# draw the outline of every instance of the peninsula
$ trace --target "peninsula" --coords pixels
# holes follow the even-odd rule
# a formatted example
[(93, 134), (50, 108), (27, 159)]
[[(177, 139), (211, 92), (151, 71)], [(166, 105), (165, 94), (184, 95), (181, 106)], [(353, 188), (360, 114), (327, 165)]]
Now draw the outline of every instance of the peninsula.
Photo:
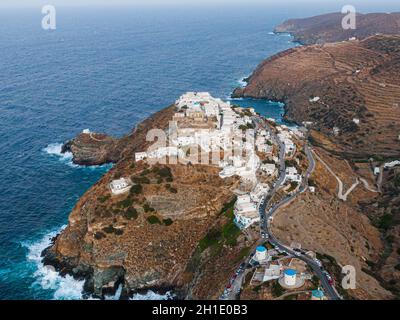
[[(326, 21), (327, 28), (339, 16), (332, 14), (302, 21), (292, 20), (276, 28), (277, 32), (303, 31), (296, 39), (311, 44), (282, 52), (262, 62), (250, 77), (246, 87), (235, 89), (233, 96), (277, 100), (285, 103), (285, 119), (297, 126), (278, 125), (275, 120), (262, 117), (253, 109), (236, 106), (203, 92), (187, 92), (171, 105), (143, 121), (127, 135), (120, 139), (85, 131), (64, 145), (63, 152), (72, 152), (74, 162), (83, 165), (115, 164), (78, 202), (69, 217), (68, 226), (43, 253), (44, 264), (53, 266), (61, 273), (85, 280), (85, 295), (103, 298), (121, 288), (121, 298), (129, 298), (133, 293), (143, 290), (173, 291), (177, 299), (313, 299), (391, 299), (399, 295), (398, 278), (400, 246), (398, 223), (400, 144), (400, 84), (399, 80), (400, 36), (380, 24), (361, 35), (344, 36), (333, 30), (322, 42), (306, 35), (318, 21)], [(345, 291), (341, 286), (343, 265), (354, 266), (357, 276), (356, 287)], [(366, 15), (367, 22), (382, 20), (379, 15)], [(394, 13), (385, 22), (398, 21)]]

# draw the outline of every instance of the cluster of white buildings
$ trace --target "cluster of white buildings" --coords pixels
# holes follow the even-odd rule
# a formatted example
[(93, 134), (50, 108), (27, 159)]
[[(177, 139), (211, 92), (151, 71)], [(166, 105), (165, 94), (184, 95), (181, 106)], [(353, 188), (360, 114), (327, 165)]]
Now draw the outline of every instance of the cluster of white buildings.
[(266, 154), (271, 155), (273, 150), (272, 144), (270, 143), (271, 139), (270, 133), (267, 130), (263, 129), (259, 129), (257, 132), (255, 143), (256, 147), (258, 151)]
[(265, 196), (270, 190), (269, 185), (258, 182), (251, 192), (243, 195), (238, 196), (234, 209), (234, 214), (235, 218), (234, 221), (237, 226), (241, 229), (245, 229), (249, 227), (253, 224), (260, 221), (260, 217), (258, 209), (258, 205)]
[(292, 182), (296, 182), (300, 184), (302, 180), (302, 178), (301, 173), (300, 175), (295, 167), (287, 167), (286, 169), (285, 182), (288, 181)]
[[(165, 147), (149, 152), (139, 152), (135, 154), (136, 161), (141, 161), (147, 158), (160, 158), (171, 155), (181, 157), (187, 156), (187, 148), (195, 146), (200, 148), (200, 153), (207, 153), (224, 150), (224, 161), (217, 160), (213, 165), (217, 165), (221, 168), (220, 177), (225, 178), (236, 175), (244, 179), (252, 182), (256, 182), (256, 172), (260, 165), (260, 160), (255, 151), (255, 130), (249, 129), (244, 132), (242, 128), (252, 122), (251, 115), (255, 114), (254, 110), (250, 109), (234, 108), (229, 103), (213, 97), (208, 92), (188, 92), (180, 97), (175, 103), (178, 109), (174, 117), (175, 120), (168, 131), (169, 147)], [(196, 120), (207, 120), (203, 123), (214, 123), (213, 127), (203, 128), (198, 128), (189, 125), (196, 122)], [(185, 123), (187, 127), (179, 127), (179, 120), (181, 118), (192, 120)]]
[(139, 152), (135, 153), (135, 160), (136, 162), (145, 160), (146, 159), (161, 159), (165, 157), (170, 157), (183, 158), (185, 154), (184, 153), (180, 148), (174, 146), (171, 146), (167, 147), (161, 147), (151, 151), (145, 152)]
[[(277, 135), (280, 141), (284, 144), (285, 148), (285, 154), (288, 158), (294, 155), (296, 151), (296, 146), (294, 142), (293, 141), (293, 136), (296, 134), (292, 131), (297, 129), (289, 130), (288, 126), (282, 125), (276, 128), (279, 132)], [(297, 130), (296, 132), (301, 132)]]
[(267, 175), (272, 177), (277, 176), (278, 172), (276, 165), (273, 163), (263, 163), (262, 165), (261, 163), (260, 169)]

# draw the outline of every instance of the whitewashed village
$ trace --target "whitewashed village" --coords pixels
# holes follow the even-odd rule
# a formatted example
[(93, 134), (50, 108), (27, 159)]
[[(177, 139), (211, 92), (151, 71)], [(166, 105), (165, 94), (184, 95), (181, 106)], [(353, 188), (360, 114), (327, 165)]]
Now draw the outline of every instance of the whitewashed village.
[[(255, 123), (254, 119), (257, 115), (253, 108), (241, 108), (213, 97), (208, 92), (188, 92), (180, 97), (175, 103), (178, 110), (175, 114), (167, 133), (169, 145), (135, 153), (135, 161), (170, 162), (174, 159), (184, 163), (193, 162), (203, 155), (207, 155), (205, 165), (217, 165), (221, 170), (219, 175), (222, 179), (234, 176), (240, 177), (243, 186), (248, 192), (238, 191), (235, 207), (235, 222), (241, 230), (248, 228), (260, 220), (258, 209), (260, 203), (269, 190), (278, 176), (279, 166), (279, 160), (275, 143), (271, 136), (271, 132)], [(284, 125), (276, 125), (274, 119), (267, 119), (275, 128), (279, 139), (285, 146), (285, 159), (294, 159), (293, 165), (286, 168), (286, 183), (289, 187), (288, 190), (293, 191), (293, 185), (300, 185), (302, 178), (299, 168), (300, 161), (294, 157), (296, 153), (296, 141), (304, 137), (304, 133), (296, 128), (289, 128)], [(117, 195), (129, 191), (132, 183), (127, 177), (110, 182), (110, 188), (113, 194)], [(199, 154), (191, 155), (190, 150), (196, 151), (200, 148)], [(221, 161), (219, 150), (223, 150), (224, 157)], [(210, 161), (208, 154), (214, 155)]]
[[(135, 162), (144, 161), (166, 163), (172, 161), (186, 163), (199, 161), (200, 164), (217, 166), (220, 168), (219, 177), (224, 179), (236, 176), (240, 178), (241, 186), (236, 192), (237, 199), (234, 208), (234, 223), (245, 233), (259, 233), (260, 216), (260, 206), (270, 191), (276, 184), (280, 174), (280, 162), (285, 161), (284, 181), (280, 181), (275, 202), (293, 193), (300, 188), (307, 165), (307, 159), (300, 151), (303, 147), (306, 129), (277, 124), (274, 119), (264, 119), (257, 114), (253, 108), (243, 108), (213, 97), (208, 92), (188, 92), (180, 97), (175, 103), (177, 110), (166, 133), (168, 144), (135, 153)], [(282, 254), (282, 250), (272, 247), (268, 242), (266, 234), (262, 233), (265, 245), (258, 246), (249, 262), (254, 271), (250, 284), (255, 285), (270, 281), (278, 281), (281, 287), (292, 291), (304, 286), (305, 281), (310, 281), (312, 274), (305, 263), (295, 257)], [(129, 191), (133, 184), (129, 178), (121, 178), (109, 184), (112, 194), (118, 195)], [(231, 295), (237, 293), (235, 287), (236, 278), (244, 269), (243, 265), (227, 286), (221, 299), (229, 299)], [(310, 299), (320, 300), (327, 299), (321, 290), (313, 290)], [(282, 145), (284, 158), (280, 158), (280, 149)], [(315, 193), (315, 187), (310, 186), (310, 191)]]

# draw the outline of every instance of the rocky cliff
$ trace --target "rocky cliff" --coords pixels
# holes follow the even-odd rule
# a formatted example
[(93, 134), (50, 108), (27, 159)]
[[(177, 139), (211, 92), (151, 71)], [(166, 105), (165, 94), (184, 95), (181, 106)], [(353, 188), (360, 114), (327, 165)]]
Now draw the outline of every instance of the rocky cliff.
[(294, 36), (294, 40), (302, 44), (316, 44), (320, 43), (346, 41), (353, 37), (362, 40), (373, 35), (380, 34), (395, 35), (400, 33), (400, 13), (375, 13), (365, 14), (357, 13), (356, 18), (356, 29), (343, 30), (342, 25), (342, 20), (346, 15), (339, 13), (331, 13), (314, 17), (299, 19), (291, 19), (284, 22), (275, 28), (275, 33), (290, 33)]
[[(150, 165), (145, 162), (134, 162), (134, 151), (143, 151), (147, 143), (145, 137), (150, 128), (166, 128), (176, 107), (172, 106), (159, 112), (136, 127), (131, 134), (119, 139), (114, 139), (98, 134), (82, 134), (67, 144), (65, 148), (73, 152), (75, 161), (86, 165), (114, 161), (114, 167), (80, 199), (70, 215), (67, 228), (54, 239), (54, 244), (43, 252), (43, 260), (46, 265), (52, 265), (62, 274), (71, 274), (76, 278), (85, 280), (85, 294), (100, 297), (113, 292), (122, 284), (122, 296), (126, 297), (138, 290), (154, 289), (158, 290), (173, 289), (179, 298), (218, 298), (226, 282), (244, 254), (254, 245), (253, 240), (246, 240), (233, 223), (232, 207), (234, 198), (233, 190), (238, 186), (238, 179), (232, 178), (223, 180), (218, 176), (219, 168), (205, 165)], [(135, 185), (127, 194), (112, 196), (108, 186), (111, 181), (121, 177), (130, 178)]]

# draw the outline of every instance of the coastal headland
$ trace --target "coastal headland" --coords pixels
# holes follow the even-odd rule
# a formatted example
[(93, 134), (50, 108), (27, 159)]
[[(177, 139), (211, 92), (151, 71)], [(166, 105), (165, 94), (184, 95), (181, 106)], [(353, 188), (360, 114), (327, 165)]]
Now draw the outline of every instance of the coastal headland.
[[(270, 276), (281, 281), (288, 267), (298, 269), (305, 284), (300, 294), (318, 289), (321, 278), (316, 280), (311, 269), (294, 256), (286, 255), (268, 244), (268, 235), (259, 232), (264, 218), (259, 209), (267, 198), (271, 206), (283, 203), (286, 198), (296, 194), (295, 200), (285, 203), (276, 213), (271, 227), (273, 235), (284, 245), (299, 249), (297, 245), (315, 252), (338, 290), (342, 276), (340, 266), (351, 264), (357, 269), (358, 289), (346, 292), (340, 291), (342, 297), (352, 299), (388, 299), (398, 295), (398, 264), (400, 241), (398, 234), (400, 173), (394, 160), (400, 158), (400, 77), (400, 37), (380, 23), (363, 34), (344, 36), (333, 31), (325, 38), (310, 36), (316, 21), (337, 21), (337, 14), (299, 22), (295, 19), (277, 27), (276, 32), (299, 32), (294, 39), (308, 45), (284, 51), (263, 61), (247, 80), (247, 85), (234, 91), (233, 96), (281, 101), (285, 103), (285, 119), (298, 124), (297, 128), (278, 125), (271, 119), (264, 119), (251, 108), (241, 108), (212, 97), (207, 93), (187, 93), (170, 106), (153, 115), (135, 127), (130, 134), (118, 139), (103, 134), (84, 132), (64, 145), (63, 152), (72, 152), (74, 163), (86, 166), (113, 163), (113, 168), (98, 181), (78, 202), (69, 217), (68, 226), (43, 253), (43, 264), (54, 266), (61, 274), (70, 274), (85, 281), (85, 294), (102, 298), (122, 287), (122, 299), (137, 291), (151, 289), (163, 291), (172, 289), (178, 299), (217, 299), (231, 296), (255, 299), (282, 299), (292, 293), (263, 280)], [(155, 141), (149, 141), (148, 134), (154, 128), (172, 137), (173, 144), (150, 150)], [(194, 161), (193, 145), (210, 158), (215, 152), (220, 161), (213, 163)], [(254, 252), (261, 244), (268, 248), (268, 264), (264, 265)], [(368, 26), (373, 21), (382, 21), (381, 15), (368, 15)], [(186, 163), (172, 163), (167, 160), (177, 157), (186, 158)], [(388, 25), (398, 17), (394, 13), (386, 20)], [(208, 148), (217, 139), (218, 149)], [(246, 151), (239, 156), (234, 153), (238, 149)], [(304, 151), (310, 143), (313, 152)], [(262, 283), (254, 284), (257, 276)]]

